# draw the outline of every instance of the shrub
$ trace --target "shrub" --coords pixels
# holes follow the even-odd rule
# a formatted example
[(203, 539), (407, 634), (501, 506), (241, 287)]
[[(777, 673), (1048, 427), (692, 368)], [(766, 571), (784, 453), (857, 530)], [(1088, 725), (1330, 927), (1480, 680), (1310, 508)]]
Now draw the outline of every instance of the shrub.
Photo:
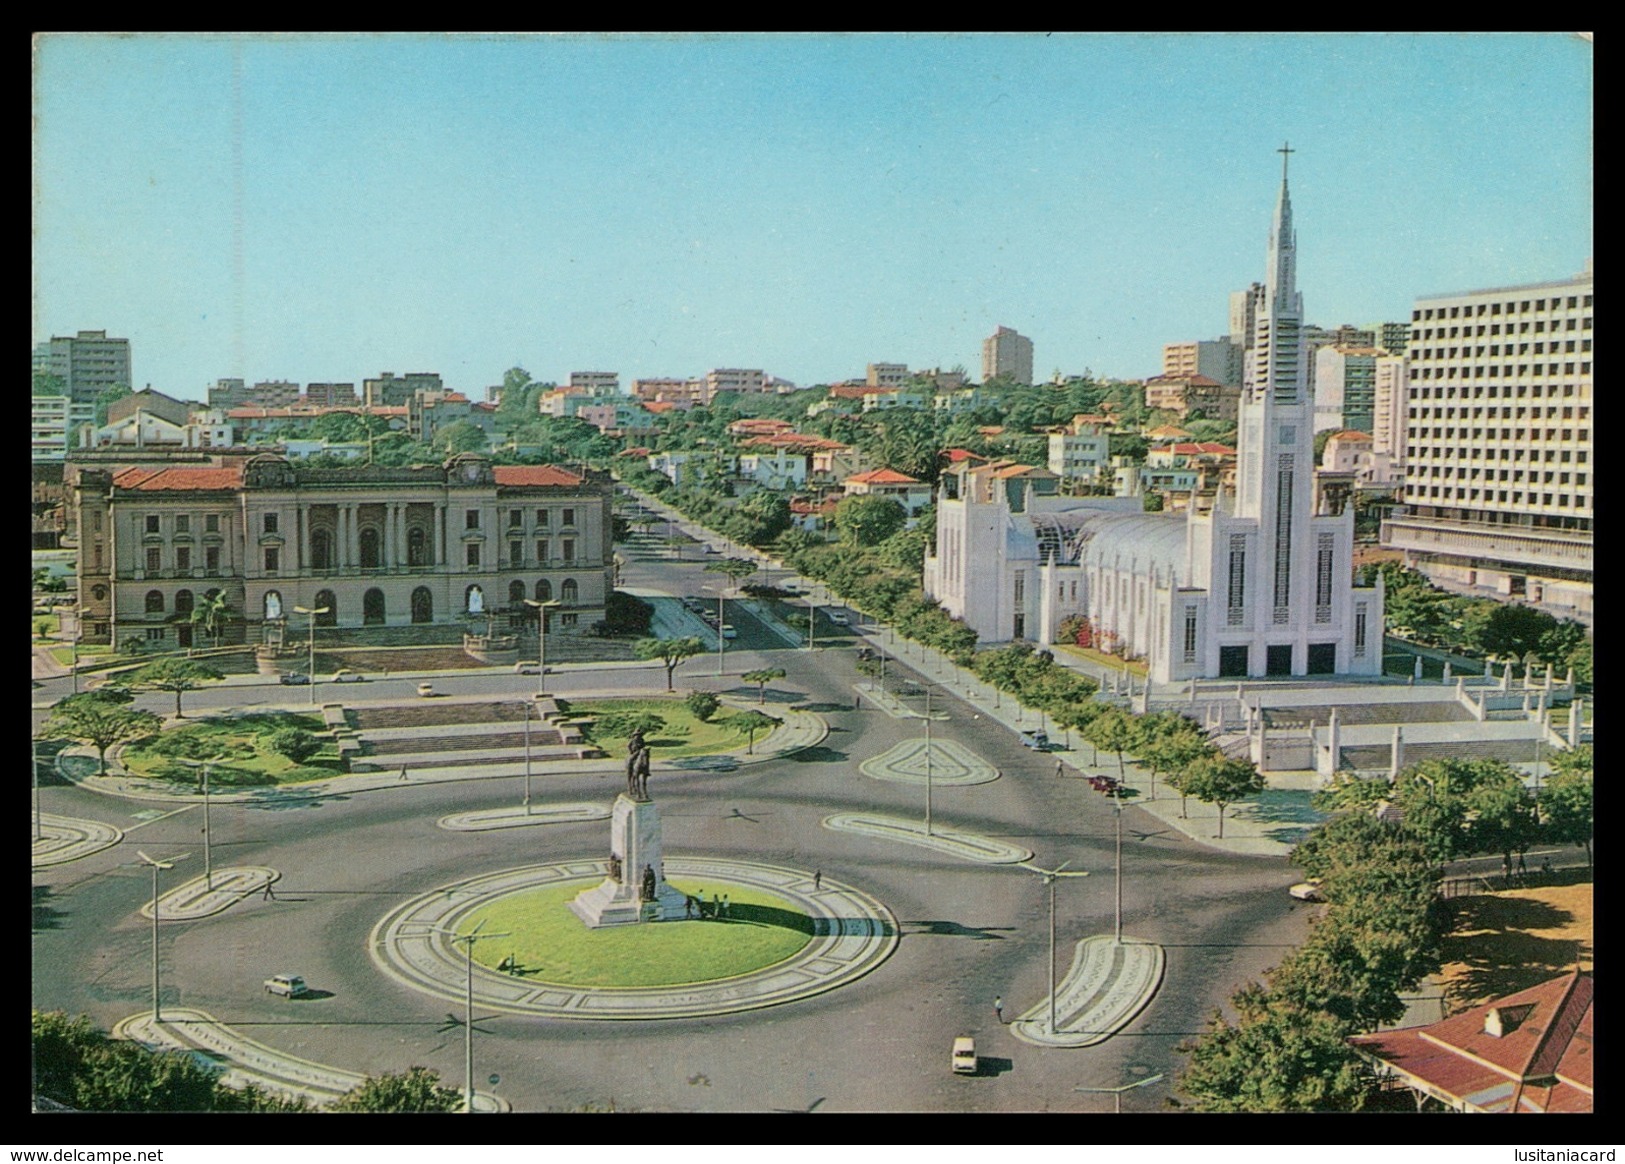
[(701, 722), (709, 722), (720, 706), (720, 701), (716, 695), (708, 691), (692, 691), (685, 698), (685, 704), (688, 710)]
[(299, 765), (322, 748), (321, 741), (309, 732), (294, 728), (287, 728), (273, 733), (268, 740), (269, 748)]

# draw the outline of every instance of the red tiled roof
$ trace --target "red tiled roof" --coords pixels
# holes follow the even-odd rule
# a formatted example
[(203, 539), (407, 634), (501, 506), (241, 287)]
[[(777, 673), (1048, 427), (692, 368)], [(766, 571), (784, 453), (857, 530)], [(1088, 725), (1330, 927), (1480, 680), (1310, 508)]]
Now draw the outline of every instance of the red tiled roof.
[(836, 385), (829, 388), (828, 397), (834, 399), (861, 399), (868, 391), (868, 385)]
[(181, 466), (154, 468), (136, 466), (125, 469), (114, 475), (113, 483), (116, 488), (146, 491), (227, 491), (241, 488), (243, 479), (241, 465), (221, 468), (196, 466)]
[(1211, 442), (1177, 442), (1165, 447), (1161, 451), (1177, 455), (1199, 455), (1220, 456), (1235, 455), (1236, 449), (1219, 443)]
[(967, 449), (957, 447), (941, 451), (940, 456), (946, 458), (950, 463), (957, 464), (968, 460), (985, 461), (988, 459)]
[(493, 466), (494, 480), (498, 486), (577, 486), (583, 483), (583, 477), (553, 465), (535, 466)]
[(1332, 434), (1331, 439), (1350, 441), (1362, 441), (1369, 442), (1373, 440), (1372, 435), (1358, 430), (1341, 430)]
[(441, 398), (443, 403), (467, 403), (468, 399), (465, 395), (459, 392), (448, 392)]
[[(1467, 1011), (1434, 1024), (1354, 1037), (1348, 1041), (1359, 1053), (1389, 1066), (1416, 1086), (1488, 1112), (1560, 1112), (1593, 1110), (1592, 1011), (1594, 988), (1592, 973), (1578, 968), (1571, 973)], [(1503, 1023), (1501, 1036), (1486, 1032), (1486, 1019), (1497, 1010)]]
[(846, 479), (846, 483), (889, 484), (920, 484), (920, 480), (889, 468), (880, 468), (851, 476)]
[(677, 409), (677, 404), (669, 401), (647, 401), (642, 404), (645, 410), (653, 413), (660, 414)]
[(835, 499), (826, 499), (819, 502), (811, 502), (799, 500), (792, 500), (789, 504), (790, 513), (803, 515), (833, 513), (838, 503)]

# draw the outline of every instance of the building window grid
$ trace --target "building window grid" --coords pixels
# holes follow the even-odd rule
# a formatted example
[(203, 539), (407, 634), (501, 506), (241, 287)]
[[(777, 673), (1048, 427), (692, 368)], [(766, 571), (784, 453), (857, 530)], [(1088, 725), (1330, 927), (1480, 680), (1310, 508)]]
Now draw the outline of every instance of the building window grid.
[(1316, 597), (1315, 620), (1317, 624), (1331, 623), (1331, 596), (1334, 559), (1334, 536), (1326, 532), (1318, 535)]
[(1183, 652), (1183, 663), (1190, 664), (1196, 662), (1197, 632), (1197, 608), (1193, 606), (1186, 606), (1185, 613)]
[(1275, 625), (1284, 625), (1290, 621), (1290, 600), (1293, 479), (1294, 454), (1281, 454), (1278, 458), (1278, 473), (1273, 618)]
[(1244, 615), (1246, 548), (1244, 535), (1232, 535), (1230, 539), (1227, 610), (1227, 626), (1243, 626)]

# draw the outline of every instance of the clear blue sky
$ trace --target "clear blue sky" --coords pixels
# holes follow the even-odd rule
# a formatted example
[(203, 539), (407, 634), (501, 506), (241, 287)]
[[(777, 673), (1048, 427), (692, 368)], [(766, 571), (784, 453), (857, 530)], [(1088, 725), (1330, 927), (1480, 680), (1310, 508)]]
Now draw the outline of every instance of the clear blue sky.
[(981, 339), (1002, 323), (1034, 339), (1035, 370), (1139, 377), (1159, 372), (1161, 344), (1225, 333), (1228, 293), (1261, 278), (1283, 140), (1290, 139), (1301, 287), (1310, 319), (1325, 326), (1407, 318), (1415, 296), (1570, 276), (1592, 255), (1593, 47), (1575, 35), (1253, 35), (461, 37), (220, 37), (48, 35), (34, 45), (34, 341), (91, 327), (130, 338), (136, 384), (196, 399), (215, 378), (359, 381), (380, 371), (440, 371), (450, 386), (477, 393), (514, 364), (561, 383), (572, 369), (690, 377), (717, 366), (760, 367), (802, 385), (861, 375), (867, 361), (966, 367), (979, 378)]

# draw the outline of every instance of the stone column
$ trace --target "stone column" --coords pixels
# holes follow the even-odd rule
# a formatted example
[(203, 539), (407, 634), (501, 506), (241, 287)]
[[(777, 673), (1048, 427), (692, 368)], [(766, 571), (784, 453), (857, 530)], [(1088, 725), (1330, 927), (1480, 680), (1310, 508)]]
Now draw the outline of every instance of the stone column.
[(1544, 682), (1544, 686), (1548, 691), (1552, 688), (1554, 681), (1554, 669), (1552, 663), (1547, 663), (1545, 670)]
[(444, 505), (435, 505), (432, 524), (433, 554), (432, 565), (437, 567), (445, 565), (445, 514), (446, 510)]
[(1583, 717), (1584, 703), (1582, 699), (1576, 698), (1572, 701), (1570, 709), (1569, 740), (1571, 747), (1579, 747), (1581, 740), (1581, 725)]
[(1484, 679), (1493, 679), (1493, 662), (1487, 657), (1484, 666)]
[(311, 538), (312, 532), (312, 508), (308, 505), (301, 509), (302, 526), (301, 541), (302, 562), (305, 569), (310, 570), (314, 569)]
[(1485, 720), (1487, 712), (1486, 701), (1487, 703), (1487, 692), (1483, 689), (1475, 693), (1476, 699), (1473, 708), (1475, 719), (1481, 723)]
[(332, 557), (336, 566), (340, 568), (348, 566), (347, 506), (339, 505), (336, 509), (335, 538), (332, 548)]
[(1527, 687), (1523, 690), (1521, 710), (1526, 717), (1531, 710), (1530, 691)]
[(1523, 682), (1523, 686), (1527, 688), (1533, 685), (1533, 661), (1526, 658)]
[(383, 505), (383, 517), (380, 541), (380, 566), (383, 571), (388, 572), (394, 566), (394, 504), (387, 502)]
[(1339, 711), (1334, 705), (1331, 710), (1329, 721), (1328, 743), (1331, 757), (1330, 771), (1335, 773), (1339, 766), (1341, 737), (1341, 729)]
[(1390, 780), (1397, 778), (1397, 774), (1403, 766), (1404, 749), (1403, 730), (1401, 725), (1394, 726), (1391, 748)]
[(1501, 691), (1509, 691), (1511, 685), (1513, 670), (1513, 665), (1510, 659), (1505, 662), (1500, 685)]
[(1446, 661), (1443, 666), (1443, 670), (1441, 682), (1446, 685), (1451, 681), (1452, 675), (1452, 667), (1450, 662)]
[(1413, 679), (1420, 680), (1423, 676), (1423, 661), (1421, 655), (1414, 656)]
[(359, 541), (359, 505), (352, 504), (349, 508), (349, 533), (350, 543), (349, 552), (351, 565), (359, 568), (360, 564)]

